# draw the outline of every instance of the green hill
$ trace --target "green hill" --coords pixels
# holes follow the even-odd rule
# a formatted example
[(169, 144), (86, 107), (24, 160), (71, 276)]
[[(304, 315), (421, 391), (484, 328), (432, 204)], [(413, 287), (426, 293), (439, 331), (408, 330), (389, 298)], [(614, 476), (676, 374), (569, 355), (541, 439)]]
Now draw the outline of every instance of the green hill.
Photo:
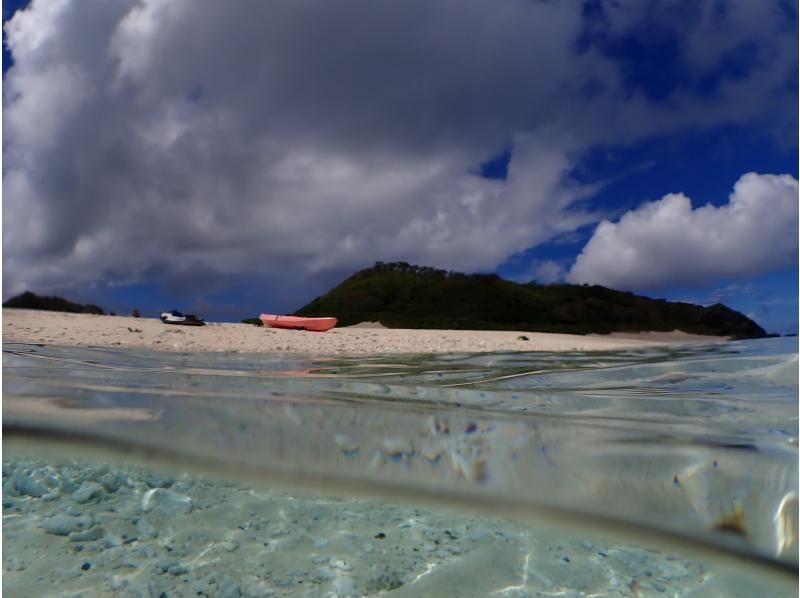
[(493, 274), (468, 275), (406, 264), (377, 262), (375, 266), (358, 272), (327, 293), (298, 310), (296, 316), (337, 316), (341, 327), (365, 321), (378, 321), (390, 328), (471, 329), (511, 330), (587, 334), (596, 333), (681, 330), (691, 333), (748, 338), (766, 337), (765, 331), (749, 318), (721, 304), (704, 307), (691, 304), (651, 299), (598, 286), (557, 284), (549, 285), (513, 283)]
[(11, 298), (2, 304), (3, 307), (29, 309), (76, 313), (85, 313), (103, 315), (104, 313), (102, 309), (96, 305), (90, 304), (82, 304), (74, 303), (58, 296), (40, 296), (27, 290), (26, 292)]

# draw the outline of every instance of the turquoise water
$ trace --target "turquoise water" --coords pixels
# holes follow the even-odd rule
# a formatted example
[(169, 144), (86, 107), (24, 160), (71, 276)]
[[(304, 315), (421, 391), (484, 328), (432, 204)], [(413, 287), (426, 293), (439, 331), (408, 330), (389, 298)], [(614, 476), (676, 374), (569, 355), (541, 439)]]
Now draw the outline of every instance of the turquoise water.
[(3, 590), (9, 595), (317, 595), (710, 596), (795, 595), (797, 583), (798, 363), (796, 338), (603, 353), (506, 353), (331, 358), (284, 355), (194, 354), (4, 343), (4, 503)]

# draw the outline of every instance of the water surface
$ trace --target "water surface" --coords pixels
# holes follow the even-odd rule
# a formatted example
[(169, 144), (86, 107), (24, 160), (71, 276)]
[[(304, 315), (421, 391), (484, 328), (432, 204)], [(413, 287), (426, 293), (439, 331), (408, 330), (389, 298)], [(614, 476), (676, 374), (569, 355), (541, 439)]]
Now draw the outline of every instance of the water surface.
[[(198, 590), (235, 595), (448, 595), (461, 582), (462, 594), (573, 595), (754, 595), (741, 576), (769, 595), (791, 595), (797, 579), (797, 346), (794, 338), (603, 353), (507, 353), (332, 358), (288, 355), (192, 354), (4, 343), (4, 591), (14, 593), (66, 584), (92, 596), (112, 592), (196, 595)], [(22, 543), (45, 542), (72, 577), (32, 574)], [(162, 517), (171, 531), (153, 538), (140, 531), (126, 544), (118, 529), (124, 523), (137, 529)], [(89, 519), (63, 537), (53, 532), (51, 517), (64, 512)], [(243, 557), (227, 558), (244, 546), (255, 563), (287, 561), (282, 570), (238, 569)], [(162, 571), (166, 546), (186, 553)], [(143, 573), (129, 574), (119, 559), (138, 562)], [(97, 554), (103, 564), (81, 569), (87, 554)], [(224, 542), (239, 543), (230, 553), (217, 547)]]

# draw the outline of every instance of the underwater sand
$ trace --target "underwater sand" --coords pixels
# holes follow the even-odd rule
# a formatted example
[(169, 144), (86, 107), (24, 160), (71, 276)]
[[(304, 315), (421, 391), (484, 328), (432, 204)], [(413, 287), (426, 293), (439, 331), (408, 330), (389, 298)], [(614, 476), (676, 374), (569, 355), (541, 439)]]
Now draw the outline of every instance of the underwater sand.
[[(645, 546), (621, 543), (596, 535), (577, 535), (514, 520), (469, 516), (452, 512), (350, 499), (298, 496), (279, 491), (256, 490), (195, 477), (77, 462), (54, 464), (38, 459), (16, 459), (3, 462), (4, 502), (3, 592), (5, 596), (254, 596), (377, 596), (407, 597), (488, 596), (602, 596), (620, 598), (633, 596), (752, 597), (765, 588), (747, 581), (749, 577)], [(792, 596), (790, 589), (777, 587), (770, 596)]]

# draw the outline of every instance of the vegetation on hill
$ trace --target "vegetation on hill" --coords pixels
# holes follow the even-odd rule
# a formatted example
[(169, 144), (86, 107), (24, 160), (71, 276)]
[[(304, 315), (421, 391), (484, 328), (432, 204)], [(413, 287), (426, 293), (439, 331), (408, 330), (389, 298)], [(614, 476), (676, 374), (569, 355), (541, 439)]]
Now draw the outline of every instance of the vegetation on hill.
[(692, 304), (652, 299), (599, 286), (558, 284), (544, 285), (535, 283), (519, 284), (505, 280), (494, 274), (465, 274), (411, 265), (405, 262), (389, 263), (378, 262), (373, 267), (358, 272), (327, 293), (298, 310), (295, 315), (308, 316), (336, 316), (341, 327), (365, 321), (380, 321), (384, 326), (398, 328), (467, 329), (515, 330), (582, 334), (593, 333), (682, 330), (690, 333), (748, 338), (764, 337), (766, 333), (760, 326), (740, 313), (720, 304), (704, 307)]
[(25, 292), (12, 298), (3, 303), (2, 307), (44, 310), (51, 311), (77, 313), (85, 313), (103, 315), (104, 311), (96, 305), (90, 304), (78, 304), (57, 296), (41, 296), (29, 291)]

